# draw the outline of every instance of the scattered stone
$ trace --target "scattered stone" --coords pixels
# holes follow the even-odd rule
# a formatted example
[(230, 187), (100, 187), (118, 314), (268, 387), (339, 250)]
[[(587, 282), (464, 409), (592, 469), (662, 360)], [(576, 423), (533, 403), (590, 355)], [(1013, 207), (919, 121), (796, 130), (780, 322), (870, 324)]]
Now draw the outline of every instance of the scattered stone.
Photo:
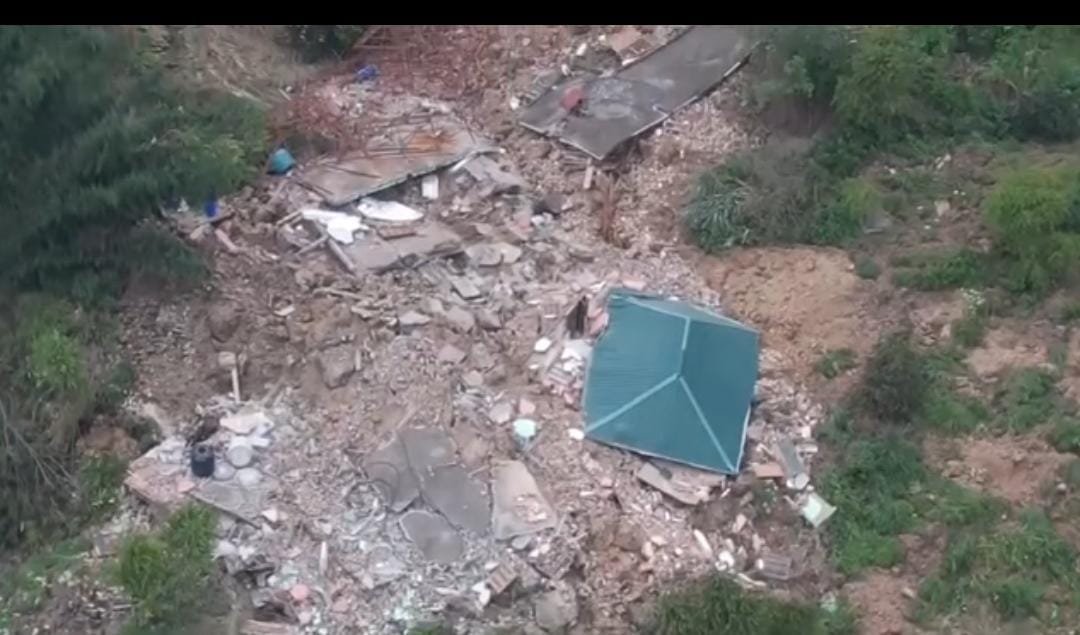
[(408, 311), (398, 317), (398, 321), (401, 326), (407, 328), (412, 328), (422, 326), (430, 322), (431, 318), (428, 316), (416, 311)]
[(534, 352), (541, 354), (546, 353), (551, 347), (553, 343), (548, 337), (542, 337), (536, 341), (533, 348)]
[(494, 423), (500, 425), (508, 423), (513, 416), (513, 408), (511, 404), (504, 401), (502, 401), (495, 404), (489, 411), (488, 415), (490, 420)]
[(235, 437), (230, 442), (226, 452), (226, 456), (229, 462), (233, 467), (240, 468), (244, 468), (251, 464), (254, 458), (254, 450), (244, 437)]
[(235, 477), (236, 482), (240, 485), (247, 488), (253, 487), (261, 482), (262, 476), (261, 472), (254, 468), (245, 468), (237, 470)]
[(534, 603), (534, 613), (536, 624), (548, 632), (556, 632), (566, 628), (575, 622), (578, 616), (577, 600), (572, 589), (564, 584), (560, 584), (553, 590), (538, 595)]
[(454, 306), (445, 313), (445, 317), (452, 327), (457, 331), (464, 333), (470, 332), (474, 327), (476, 322), (474, 316), (468, 311), (460, 307)]
[(476, 316), (477, 324), (483, 329), (489, 331), (496, 331), (502, 328), (502, 323), (498, 315), (490, 309), (482, 308), (477, 311)]
[(532, 543), (533, 537), (530, 535), (520, 535), (513, 538), (510, 543), (512, 548), (517, 551), (523, 551), (529, 548)]
[(268, 428), (273, 426), (273, 421), (262, 411), (256, 411), (227, 416), (220, 419), (220, 426), (236, 434), (245, 435), (249, 434), (261, 425)]
[(519, 261), (523, 254), (523, 250), (516, 246), (506, 243), (496, 243), (494, 246), (501, 254), (503, 264), (511, 265)]
[(227, 481), (233, 478), (236, 472), (236, 470), (231, 464), (226, 461), (219, 461), (215, 463), (215, 469), (213, 477), (215, 480), (222, 481)]
[(443, 517), (426, 511), (414, 510), (406, 513), (401, 519), (401, 526), (406, 535), (417, 547), (429, 561), (441, 564), (452, 564), (462, 556), (465, 546), (462, 538)]
[(440, 350), (437, 358), (440, 363), (445, 363), (455, 365), (459, 364), (466, 358), (467, 354), (466, 352), (450, 344), (445, 344)]
[(213, 338), (221, 342), (227, 341), (236, 333), (241, 321), (241, 313), (233, 304), (217, 304), (210, 308), (207, 319), (210, 332)]
[(614, 544), (622, 550), (632, 553), (639, 553), (648, 541), (647, 535), (641, 527), (635, 523), (623, 519), (618, 524), (614, 538)]
[(496, 540), (507, 540), (523, 534), (535, 533), (556, 526), (557, 520), (554, 510), (540, 492), (535, 481), (524, 464), (518, 461), (504, 461), (496, 464), (493, 471), (493, 495), (492, 524)]
[(456, 292), (465, 300), (472, 300), (480, 297), (482, 293), (471, 281), (464, 277), (458, 276), (451, 276), (450, 281), (451, 285)]
[(483, 386), (484, 382), (483, 376), (479, 371), (473, 370), (466, 373), (463, 377), (463, 382), (467, 387), (476, 388)]
[(496, 267), (502, 263), (503, 259), (503, 254), (499, 249), (492, 245), (485, 244), (471, 245), (465, 250), (468, 257), (476, 266), (483, 267)]
[(356, 355), (352, 348), (347, 346), (339, 346), (322, 352), (316, 359), (317, 366), (326, 387), (330, 389), (340, 388), (347, 383), (356, 370)]
[(535, 403), (525, 397), (521, 397), (518, 404), (518, 414), (523, 417), (529, 417), (535, 414), (537, 410)]

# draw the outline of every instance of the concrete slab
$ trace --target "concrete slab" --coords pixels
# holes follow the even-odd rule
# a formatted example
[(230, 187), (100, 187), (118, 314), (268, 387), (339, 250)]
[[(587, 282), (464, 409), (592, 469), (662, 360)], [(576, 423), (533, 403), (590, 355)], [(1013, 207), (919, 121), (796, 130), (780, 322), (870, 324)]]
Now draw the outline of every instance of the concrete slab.
[(485, 487), (471, 478), (463, 466), (457, 464), (433, 468), (422, 475), (418, 474), (421, 492), (424, 500), (441, 513), (455, 526), (480, 534), (486, 534), (490, 527), (490, 501)]
[(389, 239), (383, 237), (374, 232), (362, 237), (358, 237), (352, 244), (341, 248), (359, 269), (373, 271), (392, 267), (396, 264), (406, 262), (411, 258), (419, 259), (437, 252), (460, 250), (462, 242), (460, 236), (444, 225), (432, 221), (409, 227), (412, 234)]
[(488, 147), (461, 123), (448, 116), (433, 116), (430, 120), (414, 123), (403, 123), (389, 127), (370, 140), (365, 148), (341, 157), (327, 158), (304, 170), (300, 176), (301, 183), (318, 194), (331, 206), (342, 206), (367, 195), (398, 184), (410, 178), (423, 175), (458, 161), (470, 153)]
[(396, 437), (392, 442), (365, 457), (362, 465), (365, 472), (392, 511), (400, 512), (408, 507), (419, 495), (419, 487), (418, 482), (410, 467), (403, 443)]
[(451, 564), (458, 560), (464, 552), (465, 545), (461, 536), (447, 521), (444, 517), (421, 510), (407, 512), (400, 520), (402, 528), (407, 536), (420, 550), (429, 561), (441, 564)]
[(259, 515), (266, 506), (269, 490), (267, 486), (259, 485), (251, 487), (244, 487), (227, 483), (208, 480), (202, 482), (196, 489), (191, 492), (190, 496), (219, 510), (246, 521), (252, 524), (258, 525)]
[(518, 461), (504, 461), (495, 465), (493, 472), (493, 495), (492, 522), (494, 537), (499, 540), (508, 540), (520, 535), (532, 534), (556, 525), (557, 517), (554, 510), (542, 495), (535, 481), (524, 464)]
[[(556, 85), (525, 110), (518, 121), (521, 125), (542, 134), (558, 137), (563, 142), (578, 148), (599, 160), (604, 158), (620, 144), (654, 126), (719, 84), (739, 66), (751, 50), (751, 42), (734, 26), (697, 26), (612, 77), (584, 80), (573, 78)], [(567, 111), (565, 96), (583, 90), (583, 108)]]
[(429, 428), (405, 428), (400, 431), (398, 436), (403, 446), (409, 465), (419, 479), (434, 468), (451, 465), (456, 462), (455, 447), (452, 439), (445, 431)]

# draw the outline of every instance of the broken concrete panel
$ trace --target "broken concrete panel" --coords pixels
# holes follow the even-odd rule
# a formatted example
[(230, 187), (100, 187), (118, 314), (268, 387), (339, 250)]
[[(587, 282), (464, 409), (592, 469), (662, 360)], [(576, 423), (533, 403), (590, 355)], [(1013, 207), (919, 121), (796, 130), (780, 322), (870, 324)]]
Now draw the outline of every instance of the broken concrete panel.
[(257, 526), (260, 512), (266, 508), (266, 500), (269, 492), (266, 486), (243, 487), (227, 483), (206, 480), (190, 493), (191, 497), (235, 517)]
[[(544, 94), (524, 111), (519, 121), (521, 125), (539, 133), (558, 137), (563, 142), (580, 149), (599, 160), (604, 158), (621, 143), (660, 123), (672, 114), (717, 85), (739, 66), (751, 50), (750, 42), (736, 28), (728, 26), (697, 26), (612, 77), (585, 81), (573, 79), (560, 83)], [(573, 112), (565, 107), (563, 95), (577, 90), (584, 90), (583, 108)]]
[(126, 487), (150, 505), (155, 514), (165, 516), (182, 506), (186, 498), (177, 486), (177, 481), (186, 473), (186, 469), (180, 465), (164, 463), (158, 459), (156, 451), (152, 450), (137, 459), (130, 464), (124, 483)]
[(672, 498), (684, 504), (694, 506), (706, 500), (707, 496), (700, 490), (674, 481), (653, 464), (645, 462), (637, 472), (637, 478)]
[(362, 464), (365, 474), (374, 485), (390, 509), (395, 512), (400, 512), (408, 507), (419, 495), (419, 487), (415, 476), (410, 468), (403, 444), (400, 439), (396, 438), (388, 444), (366, 456)]
[(440, 223), (434, 222), (427, 222), (412, 227), (413, 234), (388, 240), (373, 233), (356, 239), (353, 244), (343, 247), (343, 251), (360, 270), (379, 271), (399, 265), (407, 266), (418, 263), (423, 259), (437, 253), (453, 253), (461, 249), (461, 239), (455, 232)]
[(455, 449), (452, 439), (442, 430), (426, 428), (405, 428), (398, 433), (409, 465), (418, 478), (435, 468), (454, 464), (456, 460), (455, 455)]
[(486, 533), (490, 525), (490, 501), (485, 487), (471, 478), (464, 467), (456, 465), (436, 467), (422, 474), (418, 473), (421, 493), (425, 501), (440, 512), (455, 526), (480, 534)]
[(464, 167), (480, 184), (490, 184), (493, 188), (493, 193), (514, 192), (525, 189), (526, 183), (520, 176), (504, 169), (488, 156), (477, 156), (465, 163)]
[(535, 481), (524, 464), (518, 461), (504, 461), (495, 465), (493, 472), (493, 494), (492, 523), (495, 539), (500, 540), (508, 540), (520, 535), (535, 533), (555, 526), (557, 522), (556, 513), (541, 493)]
[(426, 511), (416, 510), (406, 513), (400, 520), (402, 528), (407, 536), (420, 550), (429, 561), (441, 564), (451, 564), (456, 561), (462, 556), (465, 546), (462, 538), (443, 517)]
[(379, 138), (372, 139), (365, 148), (338, 158), (327, 158), (304, 170), (300, 177), (300, 182), (321, 196), (330, 206), (338, 207), (416, 176), (423, 175), (458, 161), (470, 153), (487, 147), (460, 123), (448, 117), (437, 117), (421, 123), (407, 123), (387, 128)]

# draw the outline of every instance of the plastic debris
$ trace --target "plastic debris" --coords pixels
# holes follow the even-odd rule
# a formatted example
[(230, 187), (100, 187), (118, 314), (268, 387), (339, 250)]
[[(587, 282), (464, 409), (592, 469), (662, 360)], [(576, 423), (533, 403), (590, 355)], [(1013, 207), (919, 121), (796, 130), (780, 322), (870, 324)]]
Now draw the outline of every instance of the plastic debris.
[(377, 67), (373, 65), (369, 64), (362, 67), (355, 72), (355, 77), (357, 82), (360, 83), (373, 80), (377, 78), (379, 74)]
[(789, 488), (797, 490), (804, 490), (809, 484), (810, 478), (802, 461), (792, 441), (787, 438), (782, 438), (776, 443), (775, 454), (783, 469), (786, 479), (786, 483)]
[(268, 173), (275, 175), (281, 175), (285, 174), (296, 165), (295, 159), (287, 149), (283, 148), (279, 148), (271, 154), (268, 164)]
[(324, 227), (331, 238), (342, 244), (352, 244), (354, 240), (354, 233), (362, 229), (367, 229), (360, 219), (347, 213), (310, 208), (301, 209), (302, 218), (318, 223)]
[(363, 216), (372, 220), (387, 222), (413, 222), (419, 220), (423, 217), (422, 213), (404, 204), (394, 201), (385, 201), (369, 198), (363, 198), (357, 204), (357, 209)]
[(836, 512), (836, 508), (831, 505), (816, 493), (811, 492), (807, 497), (801, 509), (802, 516), (815, 528), (819, 527), (826, 521)]

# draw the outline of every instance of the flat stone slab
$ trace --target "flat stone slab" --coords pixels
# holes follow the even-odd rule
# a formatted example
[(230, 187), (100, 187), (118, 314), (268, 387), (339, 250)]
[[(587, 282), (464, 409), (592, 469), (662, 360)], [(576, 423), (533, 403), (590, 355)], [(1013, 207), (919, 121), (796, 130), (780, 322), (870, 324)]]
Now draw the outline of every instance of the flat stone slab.
[(270, 490), (265, 486), (244, 487), (229, 483), (206, 480), (189, 495), (193, 498), (252, 524), (258, 525), (258, 519), (262, 510), (266, 508), (266, 500)]
[(456, 459), (455, 445), (451, 437), (442, 430), (427, 428), (407, 428), (399, 431), (399, 438), (403, 446), (409, 465), (420, 479), (422, 472), (426, 472), (436, 467), (451, 465), (455, 463)]
[(447, 521), (444, 517), (423, 510), (415, 510), (406, 513), (400, 520), (402, 529), (409, 538), (420, 550), (429, 561), (444, 564), (451, 564), (458, 560), (464, 552), (465, 545), (461, 536)]
[(425, 501), (445, 516), (454, 526), (471, 531), (477, 534), (485, 534), (490, 526), (490, 501), (485, 487), (471, 478), (465, 468), (456, 464), (433, 468), (422, 475), (418, 474), (421, 493)]
[(362, 464), (364, 471), (392, 511), (400, 512), (408, 507), (419, 495), (419, 486), (417, 480), (410, 467), (403, 444), (399, 438), (396, 438), (387, 445), (367, 455)]
[(496, 464), (493, 470), (493, 493), (492, 524), (494, 535), (497, 540), (508, 540), (517, 536), (535, 533), (556, 526), (557, 516), (554, 510), (540, 492), (538, 486), (524, 464), (518, 461), (504, 461)]

